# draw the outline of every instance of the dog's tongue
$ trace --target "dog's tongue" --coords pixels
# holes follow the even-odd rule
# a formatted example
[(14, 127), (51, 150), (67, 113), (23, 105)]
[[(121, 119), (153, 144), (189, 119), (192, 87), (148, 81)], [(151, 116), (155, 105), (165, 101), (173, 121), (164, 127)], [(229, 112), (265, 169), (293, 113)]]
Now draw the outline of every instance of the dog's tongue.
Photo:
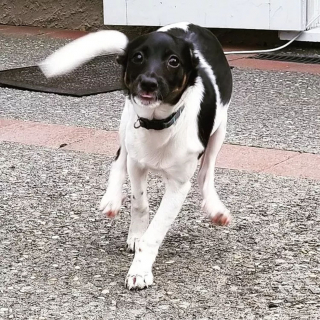
[(140, 95), (142, 98), (147, 99), (152, 99), (154, 96), (151, 94), (144, 93)]

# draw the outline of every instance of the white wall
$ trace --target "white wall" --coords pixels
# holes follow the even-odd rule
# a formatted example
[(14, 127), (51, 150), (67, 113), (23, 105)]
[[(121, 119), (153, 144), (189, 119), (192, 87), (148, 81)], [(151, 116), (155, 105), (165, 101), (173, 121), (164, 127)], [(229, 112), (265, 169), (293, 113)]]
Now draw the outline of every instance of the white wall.
[(163, 0), (159, 1), (155, 0), (104, 0), (104, 23), (107, 25), (133, 25), (160, 26), (181, 21), (187, 21), (207, 27), (218, 28), (264, 29), (267, 30), (302, 30), (305, 28), (307, 19), (307, 1), (310, 2), (309, 7), (313, 2), (318, 0)]

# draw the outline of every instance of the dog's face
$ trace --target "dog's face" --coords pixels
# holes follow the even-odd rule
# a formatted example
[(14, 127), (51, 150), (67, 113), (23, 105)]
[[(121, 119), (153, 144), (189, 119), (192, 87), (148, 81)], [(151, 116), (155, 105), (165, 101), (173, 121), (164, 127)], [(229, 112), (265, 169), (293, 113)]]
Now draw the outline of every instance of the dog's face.
[(124, 68), (124, 83), (128, 90), (131, 98), (139, 105), (154, 108), (163, 103), (173, 105), (178, 102), (182, 94), (194, 79), (197, 60), (193, 55), (193, 51), (190, 44), (185, 41), (172, 36), (163, 32), (154, 32), (149, 34), (139, 37), (128, 44), (125, 55), (118, 57), (118, 62), (122, 64)]

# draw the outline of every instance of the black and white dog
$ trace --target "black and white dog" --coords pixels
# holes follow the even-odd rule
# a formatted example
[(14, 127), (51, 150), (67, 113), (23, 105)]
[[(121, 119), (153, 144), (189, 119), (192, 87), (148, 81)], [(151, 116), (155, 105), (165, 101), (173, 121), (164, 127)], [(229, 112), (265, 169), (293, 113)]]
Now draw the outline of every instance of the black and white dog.
[[(152, 267), (161, 244), (169, 228), (178, 214), (190, 188), (190, 180), (196, 170), (199, 158), (201, 163), (198, 178), (198, 182), (203, 198), (203, 208), (210, 220), (217, 225), (227, 225), (231, 218), (229, 212), (221, 201), (215, 189), (214, 172), (216, 159), (225, 137), (228, 107), (230, 102), (232, 90), (232, 75), (221, 46), (215, 36), (204, 28), (188, 23), (178, 23), (163, 27), (156, 31), (139, 37), (129, 42), (125, 35), (116, 31), (101, 31), (87, 35), (65, 46), (46, 59), (40, 66), (43, 71), (48, 77), (67, 73), (86, 61), (102, 53), (118, 53), (118, 61), (123, 67), (123, 80), (128, 91), (120, 124), (120, 147), (116, 159), (112, 165), (106, 192), (101, 201), (100, 210), (109, 217), (114, 217), (119, 213), (122, 202), (122, 187), (128, 172), (131, 184), (131, 222), (127, 242), (128, 248), (135, 251), (134, 259), (126, 278), (126, 286), (130, 289), (136, 288), (141, 289), (153, 283)], [(147, 194), (147, 175), (149, 170), (162, 174), (166, 190), (154, 219), (149, 225), (149, 210)]]

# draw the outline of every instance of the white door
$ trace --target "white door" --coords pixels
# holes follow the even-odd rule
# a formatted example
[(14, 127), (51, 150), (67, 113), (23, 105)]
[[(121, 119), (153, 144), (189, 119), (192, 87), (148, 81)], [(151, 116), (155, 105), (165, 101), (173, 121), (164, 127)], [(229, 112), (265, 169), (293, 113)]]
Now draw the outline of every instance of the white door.
[[(314, 18), (320, 14), (320, 0), (308, 0), (307, 3), (307, 24), (313, 20)], [(316, 21), (311, 24), (310, 28), (315, 28), (319, 26), (320, 26), (320, 19), (319, 17)]]

